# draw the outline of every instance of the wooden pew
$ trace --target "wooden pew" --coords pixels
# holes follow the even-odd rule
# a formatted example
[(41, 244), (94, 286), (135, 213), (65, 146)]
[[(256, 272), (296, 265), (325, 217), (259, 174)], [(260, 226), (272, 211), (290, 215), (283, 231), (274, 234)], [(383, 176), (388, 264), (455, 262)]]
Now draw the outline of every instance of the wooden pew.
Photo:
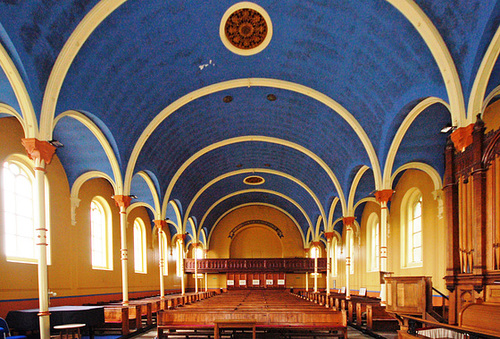
[(121, 306), (108, 306), (110, 305), (104, 307), (105, 323), (105, 327), (117, 328), (121, 328), (122, 335), (128, 335), (132, 329), (142, 329), (141, 312), (141, 305)]
[[(380, 302), (375, 300), (371, 301), (367, 300), (363, 301), (357, 301), (355, 304), (355, 311), (356, 315), (355, 324), (358, 326), (363, 326), (363, 318), (366, 322), (366, 320), (367, 305), (373, 304), (378, 305), (380, 305)], [(365, 314), (365, 317), (363, 317), (363, 314)], [(354, 308), (354, 303), (353, 306)]]
[(371, 331), (394, 331), (399, 329), (399, 324), (397, 319), (391, 314), (387, 312), (385, 306), (383, 306), (372, 304), (366, 304), (367, 324), (367, 329)]
[(277, 329), (290, 331), (319, 330), (339, 331), (335, 336), (347, 338), (347, 320), (345, 312), (336, 312), (313, 303), (309, 303), (282, 291), (278, 293), (258, 291), (240, 293), (233, 291), (229, 293), (179, 308), (160, 312), (158, 316), (158, 338), (168, 334), (167, 330), (186, 329), (215, 329), (215, 323), (250, 322), (255, 321), (256, 328), (264, 330), (273, 330)]

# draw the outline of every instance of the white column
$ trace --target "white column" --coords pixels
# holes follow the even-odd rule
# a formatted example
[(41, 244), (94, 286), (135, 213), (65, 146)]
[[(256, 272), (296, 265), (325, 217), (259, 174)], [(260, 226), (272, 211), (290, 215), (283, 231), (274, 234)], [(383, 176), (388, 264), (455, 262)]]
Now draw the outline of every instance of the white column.
[(45, 213), (45, 162), (35, 157), (35, 191), (36, 189), (35, 197), (36, 205), (34, 213), (37, 240), (36, 244), (38, 248), (38, 278), (39, 300), (39, 311), (40, 333), (41, 339), (50, 339), (50, 323), (49, 302), (48, 291), (49, 293), (48, 282), (47, 255), (47, 230), (45, 222), (46, 218)]
[(180, 244), (181, 248), (181, 255), (182, 257), (180, 258), (181, 278), (181, 294), (184, 295), (185, 295), (185, 276), (184, 258), (185, 254), (184, 249), (184, 236), (185, 235), (181, 236)]
[(198, 277), (197, 252), (197, 248), (198, 244), (194, 244), (193, 247), (194, 257), (195, 267), (195, 271), (194, 275), (195, 279), (195, 293), (198, 293)]
[(126, 210), (129, 205), (130, 207), (131, 198), (130, 196), (120, 195), (116, 195), (112, 198), (114, 198), (116, 204), (119, 208), (120, 220), (121, 246), (121, 257), (122, 279), (122, 301), (123, 305), (129, 305), (129, 299), (128, 295), (129, 291), (128, 282), (128, 256), (127, 233), (127, 217)]
[(331, 250), (331, 244), (332, 240), (333, 232), (327, 232), (326, 231), (325, 236), (327, 239), (326, 256), (327, 262), (326, 283), (326, 295), (329, 296), (331, 287), (330, 286), (331, 281), (330, 277), (331, 269), (331, 258), (330, 254)]
[(346, 299), (350, 299), (350, 286), (351, 256), (351, 252), (352, 250), (350, 245), (351, 241), (350, 240), (352, 236), (352, 230), (350, 226), (348, 226), (346, 230)]
[(46, 209), (45, 192), (45, 167), (49, 165), (55, 152), (56, 148), (46, 141), (40, 141), (34, 138), (22, 139), (22, 143), (26, 150), (30, 159), (34, 161), (35, 180), (34, 205), (33, 203), (34, 213), (34, 225), (36, 237), (36, 243), (38, 255), (38, 279), (39, 301), (39, 309), (40, 339), (50, 339), (50, 326), (49, 297), (47, 259), (47, 232), (46, 217), (45, 213)]
[(165, 299), (164, 290), (165, 290), (164, 285), (164, 275), (165, 269), (164, 271), (165, 263), (164, 259), (165, 257), (165, 250), (163, 240), (163, 226), (165, 222), (162, 220), (156, 220), (154, 221), (156, 225), (158, 230), (159, 252), (159, 258), (160, 292), (160, 298), (162, 301)]
[[(388, 189), (386, 190), (382, 190), (375, 193), (376, 200), (380, 203), (381, 209), (380, 236), (380, 267), (381, 275), (387, 272), (387, 263), (388, 253), (387, 248), (388, 226), (388, 202), (391, 198), (394, 190)], [(386, 305), (387, 301), (387, 288), (386, 284), (381, 282), (381, 290), (380, 295), (381, 301), (381, 305)]]
[(314, 293), (317, 293), (318, 291), (318, 257), (319, 247), (316, 246), (315, 250), (314, 267)]

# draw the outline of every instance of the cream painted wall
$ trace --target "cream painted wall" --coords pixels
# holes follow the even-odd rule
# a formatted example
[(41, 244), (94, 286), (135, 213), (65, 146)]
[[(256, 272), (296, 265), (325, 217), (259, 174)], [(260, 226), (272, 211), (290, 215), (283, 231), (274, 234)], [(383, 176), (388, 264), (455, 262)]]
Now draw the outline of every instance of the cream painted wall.
[[(233, 211), (221, 219), (210, 235), (208, 257), (211, 258), (229, 258), (231, 245), (232, 241), (240, 242), (240, 240), (236, 240), (240, 235), (237, 233), (234, 240), (228, 237), (232, 229), (240, 224), (249, 220), (263, 220), (269, 222), (279, 228), (283, 232), (283, 237), (279, 239), (282, 246), (282, 257), (288, 258), (293, 257), (304, 257), (304, 246), (301, 233), (291, 219), (279, 210), (267, 206), (259, 205), (257, 206), (246, 206)], [(259, 241), (259, 245), (264, 242), (268, 230), (276, 233), (275, 231), (262, 225), (262, 226), (256, 224), (254, 228), (243, 228), (240, 232), (250, 236), (255, 241)], [(253, 255), (251, 252), (244, 253), (239, 250), (238, 255), (249, 258)], [(249, 251), (255, 247), (250, 246), (245, 249)], [(262, 246), (262, 253), (266, 253), (266, 249)]]
[(500, 127), (500, 101), (497, 101), (487, 107), (483, 115), (482, 119), (484, 120), (486, 129), (486, 133), (493, 130), (498, 130)]
[[(97, 298), (121, 299), (122, 284), (121, 279), (119, 212), (111, 197), (114, 193), (110, 184), (102, 179), (94, 179), (87, 182), (82, 186), (79, 196), (81, 200), (76, 212), (76, 225), (71, 225), (70, 208), (70, 189), (64, 170), (56, 154), (47, 168), (47, 177), (50, 195), (50, 239), (52, 263), (48, 268), (49, 289), (57, 293), (57, 297), (51, 300), (51, 305), (85, 303)], [(148, 292), (152, 294), (159, 293), (158, 243), (156, 238), (151, 235), (151, 222), (145, 209), (141, 207), (132, 210), (128, 217), (129, 226), (127, 230), (127, 236), (129, 252), (129, 292)], [(4, 241), (0, 241), (0, 302), (0, 316), (5, 316), (6, 308), (19, 306), (24, 299), (28, 302), (23, 308), (36, 306), (38, 297), (38, 280), (36, 264), (6, 262)], [(95, 270), (91, 268), (89, 211), (91, 199), (97, 195), (103, 197), (108, 203), (113, 215), (113, 271)], [(2, 162), (11, 154), (27, 154), (20, 142), (24, 132), (15, 118), (1, 118), (0, 123), (0, 158)], [(134, 272), (133, 235), (133, 222), (136, 217), (141, 217), (146, 225), (147, 240), (148, 274), (139, 274)], [(165, 278), (165, 289), (174, 289), (179, 278), (175, 277), (175, 264), (169, 256), (169, 276)], [(4, 232), (3, 215), (0, 219), (0, 235)], [(18, 300), (13, 306), (9, 306), (9, 300)], [(0, 207), (3, 198), (0, 193)]]
[[(392, 198), (389, 211), (388, 256), (388, 271), (393, 272), (395, 276), (431, 276), (434, 287), (447, 294), (444, 281), (446, 266), (446, 238), (444, 220), (438, 217), (438, 201), (433, 197), (434, 186), (432, 181), (426, 173), (418, 170), (407, 170), (402, 176), (395, 188), (395, 193)], [(423, 216), (423, 267), (406, 268), (402, 266), (401, 253), (402, 249), (401, 242), (401, 203), (407, 191), (415, 187), (422, 192)], [(352, 280), (351, 289), (357, 290), (361, 287), (365, 287), (371, 291), (380, 291), (379, 273), (368, 271), (366, 247), (367, 221), (370, 213), (377, 213), (380, 219), (380, 208), (378, 204), (370, 202), (365, 207), (361, 221), (360, 254), (355, 262), (356, 268), (355, 276)]]

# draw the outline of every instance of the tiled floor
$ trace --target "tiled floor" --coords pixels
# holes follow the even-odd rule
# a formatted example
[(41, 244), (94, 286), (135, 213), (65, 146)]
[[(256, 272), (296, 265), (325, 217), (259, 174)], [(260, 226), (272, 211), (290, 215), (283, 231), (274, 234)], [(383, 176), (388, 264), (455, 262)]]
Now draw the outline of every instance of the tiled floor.
[[(358, 339), (361, 338), (373, 338), (369, 336), (368, 336), (357, 330), (350, 327), (348, 327), (348, 338)], [(136, 339), (140, 338), (143, 339), (154, 339), (156, 336), (156, 329), (154, 329), (132, 338)], [(384, 336), (388, 339), (398, 338), (397, 337), (397, 335), (391, 335)]]

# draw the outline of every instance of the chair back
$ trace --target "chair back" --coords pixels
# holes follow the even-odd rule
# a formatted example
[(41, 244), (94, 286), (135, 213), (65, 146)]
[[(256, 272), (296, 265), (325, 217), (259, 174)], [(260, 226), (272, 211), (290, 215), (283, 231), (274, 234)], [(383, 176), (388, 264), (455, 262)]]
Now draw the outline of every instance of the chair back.
[(4, 319), (0, 317), (0, 327), (4, 329), (5, 335), (7, 337), (11, 336), (10, 335), (10, 332), (9, 327), (7, 323)]

